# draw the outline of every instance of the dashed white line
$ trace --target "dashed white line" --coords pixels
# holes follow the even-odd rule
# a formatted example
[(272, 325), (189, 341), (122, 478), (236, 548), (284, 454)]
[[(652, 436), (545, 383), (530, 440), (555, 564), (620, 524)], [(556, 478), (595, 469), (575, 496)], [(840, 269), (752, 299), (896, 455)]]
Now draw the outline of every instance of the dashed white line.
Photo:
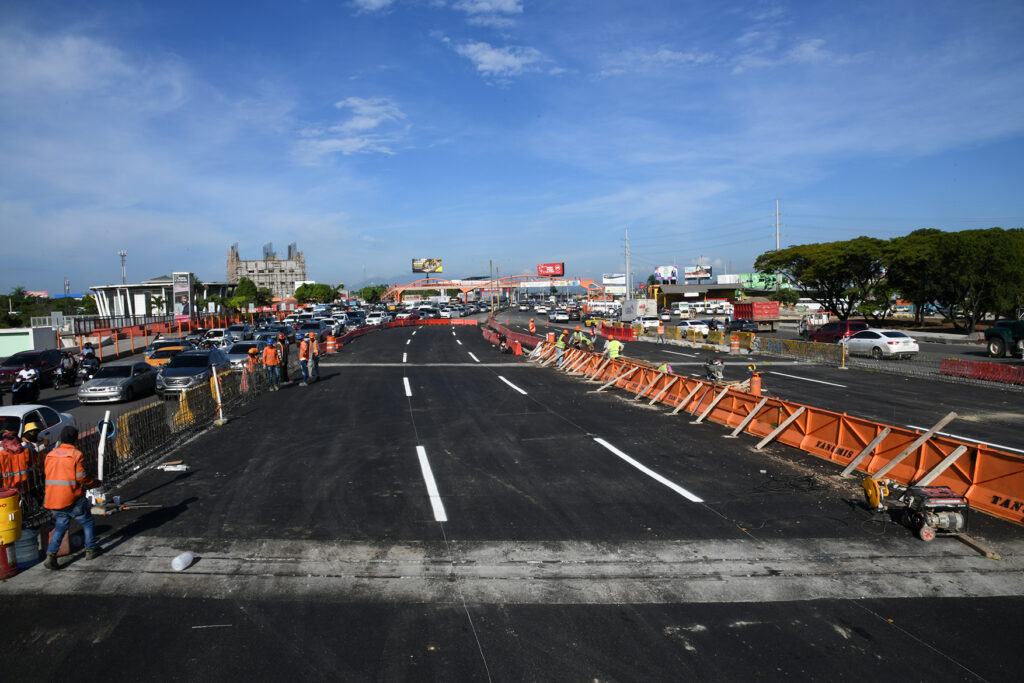
[(457, 344), (462, 345), (462, 344), (461, 340), (456, 340), (457, 342)]
[(469, 355), (475, 362), (480, 363), (480, 360), (471, 352), (469, 352)]
[(415, 336), (418, 330), (414, 330), (412, 333), (413, 336)]
[[(1024, 453), (1024, 450), (1019, 449), (1003, 445), (986, 442), (959, 435), (938, 431), (937, 434), (960, 440), (1000, 449), (1007, 450), (1019, 453)], [(906, 425), (907, 427), (921, 431), (926, 431), (930, 428), (911, 425)]]
[(675, 355), (690, 357), (697, 357), (697, 354), (690, 354), (678, 352), (666, 351), (659, 351), (659, 353), (665, 353)]
[(632, 458), (603, 439), (595, 437), (595, 441), (625, 461), (656, 480), (675, 491), (689, 500), (696, 503), (703, 503), (702, 499), (680, 486), (660, 475)]
[(823, 384), (843, 388), (847, 388), (847, 385), (845, 385), (814, 379), (792, 375), (773, 371), (769, 371), (770, 374), (782, 376), (800, 380)]
[(502, 376), (499, 376), (499, 379), (509, 386), (523, 395), (527, 395), (526, 391), (518, 387)]
[(407, 362), (407, 354), (403, 352), (402, 361), (403, 364)]
[(411, 339), (412, 338), (408, 339), (406, 343), (407, 345), (411, 344)]
[(417, 453), (423, 476), (436, 522), (448, 522), (446, 514), (426, 453), (425, 448), (421, 446), (416, 446)]
[(407, 377), (404, 377), (403, 380), (405, 391), (406, 397), (412, 397), (412, 393), (411, 386)]

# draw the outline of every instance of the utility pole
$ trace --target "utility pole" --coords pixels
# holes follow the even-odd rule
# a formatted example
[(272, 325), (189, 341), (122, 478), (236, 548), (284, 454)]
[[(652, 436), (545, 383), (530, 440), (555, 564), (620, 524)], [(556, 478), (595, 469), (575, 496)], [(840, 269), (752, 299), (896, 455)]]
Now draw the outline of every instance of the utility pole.
[(626, 300), (632, 300), (632, 274), (630, 268), (630, 247), (628, 225), (625, 230), (625, 243), (626, 287)]
[[(779, 199), (776, 200), (775, 225), (775, 249), (777, 252), (780, 248), (780, 229), (779, 216)], [(776, 271), (776, 293), (781, 289), (781, 275), (780, 271)]]
[(117, 252), (121, 259), (122, 280), (122, 284), (125, 285), (127, 284), (126, 277), (126, 260), (127, 252), (124, 250)]
[(493, 295), (494, 285), (494, 281), (493, 260), (489, 260), (490, 277), (489, 286), (489, 294), (491, 306), (491, 317), (493, 317), (494, 311), (494, 299)]

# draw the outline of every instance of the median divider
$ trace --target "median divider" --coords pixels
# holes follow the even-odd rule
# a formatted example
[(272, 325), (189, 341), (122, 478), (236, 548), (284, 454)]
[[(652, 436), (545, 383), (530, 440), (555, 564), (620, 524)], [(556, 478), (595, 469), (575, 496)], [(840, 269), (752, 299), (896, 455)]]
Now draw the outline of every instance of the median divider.
[[(598, 353), (580, 351), (588, 357), (574, 364), (573, 370), (596, 382), (644, 396), (653, 396), (655, 402), (674, 408), (673, 414), (684, 411), (706, 422), (714, 422), (762, 439), (784, 426), (773, 440), (845, 466), (863, 451), (869, 451), (856, 467), (869, 475), (891, 466), (885, 476), (905, 485), (918, 481), (960, 448), (965, 449), (954, 462), (934, 478), (931, 485), (944, 485), (965, 496), (974, 508), (1018, 524), (1024, 524), (1024, 455), (936, 434), (918, 444), (920, 432), (797, 403), (753, 394), (736, 387), (658, 371), (652, 364), (624, 357), (609, 359)], [(554, 357), (554, 345), (544, 341), (530, 359), (543, 361)]]

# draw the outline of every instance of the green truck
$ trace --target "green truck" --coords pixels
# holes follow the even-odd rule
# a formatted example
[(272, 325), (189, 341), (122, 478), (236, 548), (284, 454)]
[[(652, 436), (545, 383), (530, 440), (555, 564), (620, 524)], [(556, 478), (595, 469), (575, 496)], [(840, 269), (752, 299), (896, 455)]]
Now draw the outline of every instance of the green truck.
[(985, 331), (985, 342), (990, 356), (997, 357), (1004, 357), (1008, 352), (1012, 355), (1020, 355), (1024, 358), (1024, 310), (1018, 312), (1018, 319), (999, 320), (990, 328)]

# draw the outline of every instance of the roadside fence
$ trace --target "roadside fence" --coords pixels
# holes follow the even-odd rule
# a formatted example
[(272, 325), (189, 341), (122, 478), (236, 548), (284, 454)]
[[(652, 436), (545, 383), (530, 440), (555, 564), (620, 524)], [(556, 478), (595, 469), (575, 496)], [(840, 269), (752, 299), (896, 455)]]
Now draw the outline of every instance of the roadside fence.
[(1015, 366), (997, 363), (986, 362), (966, 361), (955, 359), (942, 359), (939, 374), (956, 377), (1018, 385), (1024, 385), (1024, 366)]
[[(645, 363), (624, 357), (612, 360), (597, 353), (577, 351), (565, 353), (562, 370), (601, 385), (598, 391), (612, 386), (634, 394), (632, 398), (673, 407), (671, 415), (684, 411), (695, 417), (694, 423), (715, 422), (732, 428), (731, 437), (746, 433), (759, 438), (758, 451), (774, 440), (849, 468), (856, 461), (856, 469), (871, 475), (884, 469), (884, 477), (909, 485), (929, 476), (933, 485), (946, 485), (969, 500), (972, 507), (1019, 524), (1024, 524), (1024, 455), (973, 442), (967, 442), (941, 435), (922, 435), (919, 431), (890, 425), (746, 391), (735, 386), (662, 372)], [(555, 348), (546, 341), (537, 347), (530, 358), (548, 366), (554, 361)]]
[(839, 344), (827, 344), (797, 340), (781, 339), (767, 336), (760, 339), (760, 350), (764, 353), (827, 363), (838, 366), (844, 364), (845, 347)]

